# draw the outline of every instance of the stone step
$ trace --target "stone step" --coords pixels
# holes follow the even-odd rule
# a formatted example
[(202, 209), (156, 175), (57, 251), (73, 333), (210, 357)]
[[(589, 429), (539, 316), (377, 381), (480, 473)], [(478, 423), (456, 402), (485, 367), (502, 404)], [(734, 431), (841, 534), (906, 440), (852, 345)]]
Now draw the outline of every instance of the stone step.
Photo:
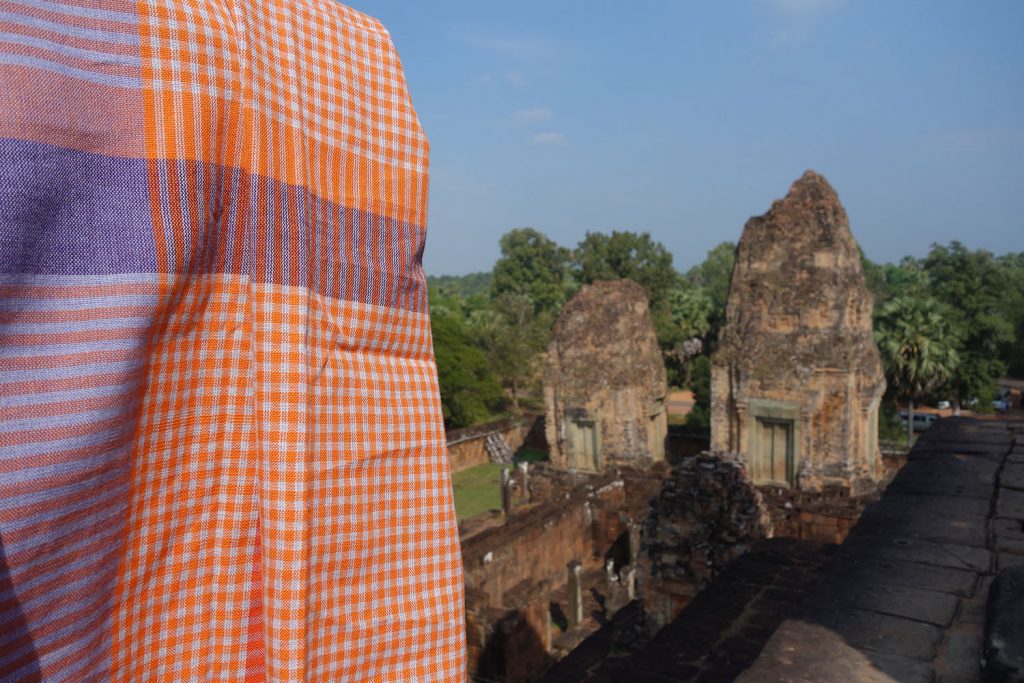
[(491, 462), (502, 464), (510, 464), (513, 460), (514, 453), (502, 434), (498, 433), (491, 433), (485, 439), (485, 448)]

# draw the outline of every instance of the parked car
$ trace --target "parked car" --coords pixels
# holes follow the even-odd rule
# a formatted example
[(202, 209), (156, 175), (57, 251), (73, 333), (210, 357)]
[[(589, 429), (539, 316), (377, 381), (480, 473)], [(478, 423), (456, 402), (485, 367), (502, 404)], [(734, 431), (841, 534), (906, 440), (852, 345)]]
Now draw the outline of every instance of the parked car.
[(939, 409), (946, 410), (951, 408), (951, 402), (948, 400), (941, 400), (937, 402), (936, 407)]
[(992, 406), (996, 411), (1001, 413), (1006, 411), (1011, 407), (1012, 397), (1012, 393), (1010, 389), (1006, 388), (1000, 388), (993, 397)]
[[(915, 432), (926, 431), (940, 416), (929, 413), (919, 413), (915, 412), (913, 418), (913, 429)], [(907, 411), (901, 411), (899, 416), (902, 425), (905, 427), (907, 423)]]

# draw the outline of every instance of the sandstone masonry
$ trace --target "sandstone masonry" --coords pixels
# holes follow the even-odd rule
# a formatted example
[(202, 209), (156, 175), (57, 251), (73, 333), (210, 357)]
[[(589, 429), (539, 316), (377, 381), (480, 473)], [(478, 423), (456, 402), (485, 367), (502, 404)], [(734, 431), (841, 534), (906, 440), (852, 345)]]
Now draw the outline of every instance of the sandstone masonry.
[(585, 285), (566, 305), (557, 323), (549, 346), (544, 381), (546, 412), (546, 431), (552, 463), (557, 467), (579, 471), (599, 472), (616, 465), (640, 466), (664, 459), (667, 422), (665, 403), (667, 388), (665, 369), (648, 308), (647, 297), (642, 287), (630, 279)]
[(872, 331), (872, 298), (866, 286), (857, 245), (851, 233), (848, 218), (834, 189), (818, 174), (809, 170), (793, 185), (785, 198), (775, 202), (767, 214), (749, 219), (738, 246), (723, 329), (712, 367), (712, 450), (744, 454), (755, 483), (777, 485), (807, 491), (841, 488), (856, 496), (874, 491), (883, 473), (877, 438), (878, 406), (886, 385)]

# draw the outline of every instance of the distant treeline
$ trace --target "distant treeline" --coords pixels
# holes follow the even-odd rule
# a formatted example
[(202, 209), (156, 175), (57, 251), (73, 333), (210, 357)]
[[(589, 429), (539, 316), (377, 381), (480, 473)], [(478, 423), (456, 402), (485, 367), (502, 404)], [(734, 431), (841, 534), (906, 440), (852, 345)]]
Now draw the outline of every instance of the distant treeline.
[[(445, 420), (449, 427), (467, 426), (523, 407), (539, 407), (541, 372), (539, 361), (561, 307), (581, 286), (597, 280), (631, 278), (645, 288), (672, 385), (689, 388), (696, 393), (697, 405), (688, 422), (705, 426), (709, 418), (710, 359), (722, 325), (736, 245), (725, 241), (711, 250), (703, 262), (684, 273), (675, 270), (671, 253), (647, 233), (621, 231), (588, 233), (574, 249), (563, 247), (532, 227), (509, 230), (500, 240), (501, 256), (490, 272), (428, 278), (431, 318)], [(897, 264), (876, 264), (863, 258), (865, 276), (876, 301), (876, 336), (888, 331), (891, 342), (898, 317), (924, 312), (942, 321), (938, 332), (955, 357), (953, 366), (908, 390), (900, 369), (887, 362), (891, 400), (901, 394), (980, 398), (979, 407), (988, 406), (998, 378), (1006, 373), (1024, 375), (1024, 254), (997, 256), (953, 242), (949, 246), (935, 245), (924, 259), (905, 258)]]

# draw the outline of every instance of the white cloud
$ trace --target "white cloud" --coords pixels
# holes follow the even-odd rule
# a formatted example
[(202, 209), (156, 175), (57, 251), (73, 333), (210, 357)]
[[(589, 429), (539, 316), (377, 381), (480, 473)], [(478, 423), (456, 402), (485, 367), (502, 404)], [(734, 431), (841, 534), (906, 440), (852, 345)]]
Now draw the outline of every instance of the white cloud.
[(537, 145), (545, 145), (550, 146), (566, 144), (568, 141), (566, 136), (559, 132), (548, 131), (535, 134), (527, 139), (530, 144)]
[(845, 0), (770, 0), (770, 6), (775, 13), (785, 16), (794, 17), (803, 17), (818, 14), (824, 11), (840, 8), (845, 2)]
[(512, 117), (517, 123), (526, 124), (548, 120), (552, 118), (552, 114), (550, 110), (540, 107), (533, 107), (535, 108), (520, 109), (513, 112)]

